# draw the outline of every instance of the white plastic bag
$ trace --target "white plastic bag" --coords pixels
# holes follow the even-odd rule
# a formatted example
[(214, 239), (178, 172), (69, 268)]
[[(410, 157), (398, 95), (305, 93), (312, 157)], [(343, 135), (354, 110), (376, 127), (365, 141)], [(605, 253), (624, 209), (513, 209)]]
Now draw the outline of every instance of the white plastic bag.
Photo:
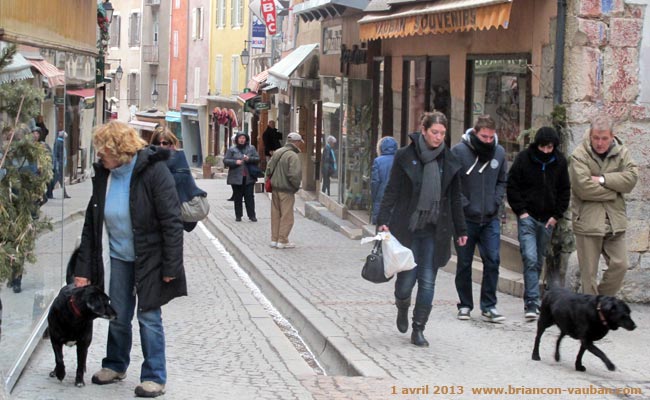
[(376, 236), (363, 238), (361, 241), (362, 244), (377, 240), (382, 240), (382, 248), (384, 267), (384, 272), (387, 279), (391, 277), (396, 273), (413, 269), (416, 265), (412, 251), (408, 248), (403, 246), (390, 232), (379, 232)]

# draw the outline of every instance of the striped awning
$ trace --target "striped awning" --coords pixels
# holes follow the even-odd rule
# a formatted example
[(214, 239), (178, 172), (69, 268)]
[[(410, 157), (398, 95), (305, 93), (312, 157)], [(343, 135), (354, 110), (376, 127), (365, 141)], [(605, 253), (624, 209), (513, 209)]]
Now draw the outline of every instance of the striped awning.
[(50, 87), (63, 86), (65, 85), (65, 73), (61, 70), (47, 61), (43, 60), (29, 59), (29, 63), (41, 73), (47, 80)]
[(509, 23), (512, 0), (441, 0), (434, 3), (429, 2), (422, 4), (400, 7), (394, 11), (386, 13), (367, 15), (359, 20), (360, 28), (360, 37), (362, 41), (386, 38), (395, 38), (419, 35), (425, 35), (477, 30), (484, 30), (502, 27), (507, 30)]
[(268, 69), (267, 69), (252, 77), (249, 81), (247, 87), (253, 92), (259, 92), (260, 87), (265, 83), (268, 77)]
[(16, 53), (13, 57), (11, 63), (1, 70), (0, 71), (0, 84), (9, 83), (22, 80), (34, 78), (34, 76), (31, 71), (31, 65), (20, 53)]

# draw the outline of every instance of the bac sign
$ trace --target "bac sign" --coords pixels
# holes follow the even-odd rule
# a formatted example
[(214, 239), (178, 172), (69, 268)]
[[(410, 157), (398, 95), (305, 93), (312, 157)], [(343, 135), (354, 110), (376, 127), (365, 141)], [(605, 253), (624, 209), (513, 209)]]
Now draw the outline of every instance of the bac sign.
[(270, 35), (275, 35), (277, 30), (276, 22), (277, 18), (275, 4), (275, 0), (261, 0), (261, 9), (264, 22)]

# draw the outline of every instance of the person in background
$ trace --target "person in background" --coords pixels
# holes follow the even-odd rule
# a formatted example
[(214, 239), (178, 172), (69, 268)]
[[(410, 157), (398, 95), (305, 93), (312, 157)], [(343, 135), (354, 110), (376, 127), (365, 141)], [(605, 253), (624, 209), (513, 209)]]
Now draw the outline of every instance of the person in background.
[(64, 176), (64, 172), (67, 165), (67, 153), (65, 141), (68, 135), (65, 131), (62, 130), (58, 132), (56, 140), (55, 139), (52, 155), (54, 175), (48, 189), (48, 198), (54, 198), (52, 191), (57, 183), (59, 183), (63, 191), (64, 200), (71, 197), (67, 193)]
[(321, 164), (322, 185), (322, 189), (321, 191), (329, 196), (330, 194), (330, 178), (337, 176), (337, 163), (335, 154), (334, 147), (337, 142), (336, 137), (329, 135), (331, 136), (327, 136), (326, 143), (322, 151)]
[(282, 139), (282, 134), (276, 129), (274, 120), (269, 120), (268, 125), (263, 134), (262, 139), (263, 137), (264, 151), (267, 164), (273, 153), (278, 149), (282, 147), (281, 141)]
[(223, 163), (228, 167), (227, 184), (232, 186), (233, 192), (236, 221), (241, 222), (243, 213), (242, 198), (245, 203), (247, 216), (251, 222), (257, 222), (254, 199), (254, 184), (257, 180), (256, 174), (251, 174), (251, 165), (258, 166), (260, 159), (258, 152), (249, 142), (249, 138), (246, 133), (240, 132), (235, 137), (235, 144), (229, 148), (224, 157)]
[(395, 284), (395, 300), (398, 311), (396, 323), (399, 331), (405, 333), (408, 329), (408, 312), (411, 302), (411, 294), (417, 281), (418, 286), (412, 322), (411, 343), (419, 347), (428, 347), (429, 343), (422, 334), (431, 312), (438, 269), (444, 267), (451, 257), (451, 243), (452, 235), (457, 238), (458, 246), (464, 246), (467, 240), (467, 233), (461, 199), (461, 164), (444, 144), (448, 121), (443, 113), (437, 112), (427, 112), (422, 115), (420, 132), (409, 134), (412, 142), (407, 146), (397, 150), (377, 219), (378, 230), (391, 233), (402, 245), (411, 249), (417, 266), (409, 271), (398, 272)]
[(294, 248), (297, 246), (288, 239), (294, 223), (294, 214), (295, 194), (300, 188), (302, 177), (301, 161), (299, 154), (302, 150), (304, 143), (301, 135), (296, 132), (292, 132), (287, 135), (287, 141), (285, 146), (275, 152), (267, 165), (266, 176), (270, 176), (272, 186), (271, 217), (271, 240), (270, 244), (271, 248), (286, 249)]
[[(580, 267), (582, 289), (583, 293), (597, 295), (615, 296), (622, 286), (629, 263), (626, 242), (627, 219), (625, 194), (630, 193), (634, 188), (638, 180), (638, 167), (632, 159), (629, 150), (613, 132), (613, 122), (607, 115), (598, 115), (592, 120), (588, 137), (575, 149), (570, 158), (569, 171), (572, 193), (572, 210), (573, 230), (575, 234), (577, 254)], [(602, 253), (608, 267), (598, 284), (599, 260)]]
[(457, 248), (457, 265), (455, 283), (459, 298), (457, 319), (462, 320), (469, 320), (471, 311), (474, 307), (472, 287), (472, 264), (476, 245), (478, 246), (483, 265), (480, 299), (480, 305), (483, 319), (493, 323), (502, 323), (506, 318), (496, 309), (500, 259), (500, 226), (499, 213), (505, 195), (507, 182), (506, 174), (507, 168), (504, 148), (498, 144), (496, 133), (496, 123), (490, 115), (481, 115), (473, 128), (468, 129), (461, 139), (451, 150), (462, 165), (462, 201), (468, 232), (467, 246)]
[(45, 142), (46, 139), (49, 133), (49, 129), (45, 126), (44, 119), (42, 115), (38, 115), (35, 120), (35, 125), (41, 129), (39, 141), (44, 142)]
[(372, 208), (371, 223), (376, 224), (379, 211), (384, 192), (389, 179), (390, 173), (394, 158), (395, 153), (398, 147), (396, 140), (391, 136), (381, 138), (377, 145), (377, 155), (379, 156), (374, 159), (371, 171), (371, 188)]
[(91, 284), (104, 288), (103, 237), (104, 227), (108, 235), (110, 262), (110, 277), (109, 294), (118, 319), (109, 322), (106, 356), (102, 361), (102, 369), (93, 375), (92, 382), (99, 385), (110, 384), (124, 379), (129, 366), (132, 340), (132, 321), (137, 304), (137, 317), (144, 360), (140, 373), (140, 384), (135, 387), (135, 395), (141, 397), (156, 397), (164, 394), (167, 377), (164, 333), (161, 307), (176, 297), (188, 295), (183, 264), (183, 227), (180, 214), (180, 206), (173, 176), (165, 164), (169, 156), (169, 150), (146, 145), (135, 130), (123, 122), (112, 121), (97, 128), (93, 137), (93, 143), (100, 161), (94, 165), (92, 196), (88, 204), (74, 276), (74, 285), (79, 287)]
[[(170, 150), (170, 156), (166, 163), (174, 178), (179, 201), (181, 203), (189, 201), (196, 196), (206, 197), (207, 193), (199, 188), (197, 186), (193, 176), (192, 176), (188, 161), (183, 150), (178, 148), (179, 142), (175, 134), (165, 127), (159, 127), (154, 132), (150, 139), (150, 144), (166, 149)], [(183, 222), (185, 232), (190, 232), (196, 227), (197, 222)]]
[(560, 139), (556, 131), (550, 127), (542, 127), (537, 132), (533, 141), (526, 150), (519, 152), (508, 173), (507, 198), (513, 212), (517, 215), (518, 237), (523, 264), (524, 286), (524, 317), (532, 322), (538, 318), (541, 304), (539, 281), (544, 263), (547, 246), (555, 226), (569, 206), (570, 194), (570, 184), (566, 159), (559, 150)]

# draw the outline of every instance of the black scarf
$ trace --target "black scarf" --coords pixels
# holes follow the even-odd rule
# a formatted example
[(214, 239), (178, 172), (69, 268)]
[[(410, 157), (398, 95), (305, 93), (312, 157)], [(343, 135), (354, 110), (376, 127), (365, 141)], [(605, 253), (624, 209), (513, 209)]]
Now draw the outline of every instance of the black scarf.
[(437, 160), (444, 151), (445, 146), (444, 142), (438, 147), (434, 149), (429, 148), (425, 141), (423, 135), (420, 135), (415, 147), (417, 155), (423, 165), (423, 173), (418, 202), (416, 209), (410, 217), (409, 226), (409, 230), (412, 232), (423, 229), (430, 224), (435, 225), (438, 219), (441, 194), (441, 178), (440, 169)]
[(470, 143), (479, 159), (479, 163), (483, 164), (493, 159), (495, 153), (496, 147), (496, 141), (489, 143), (484, 143), (476, 136), (476, 132), (472, 131), (469, 135), (470, 139)]

